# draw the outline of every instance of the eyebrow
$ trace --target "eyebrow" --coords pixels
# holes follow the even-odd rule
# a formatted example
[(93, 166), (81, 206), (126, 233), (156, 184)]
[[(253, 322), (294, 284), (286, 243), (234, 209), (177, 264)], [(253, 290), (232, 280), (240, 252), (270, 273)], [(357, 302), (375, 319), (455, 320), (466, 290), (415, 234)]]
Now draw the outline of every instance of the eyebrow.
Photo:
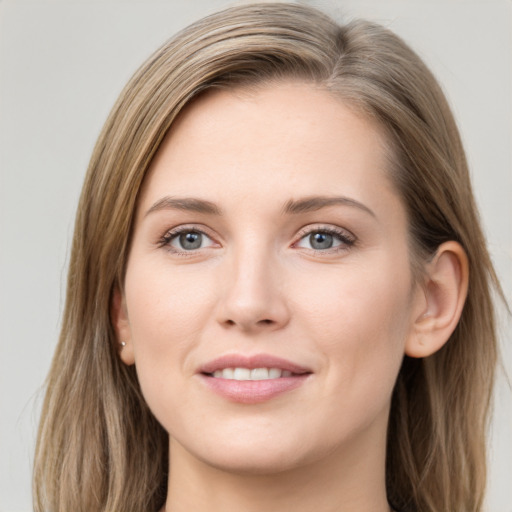
[[(329, 206), (342, 205), (358, 208), (374, 217), (377, 217), (372, 210), (362, 203), (356, 200), (342, 196), (313, 196), (295, 200), (290, 200), (284, 205), (283, 214), (298, 214), (316, 211)], [(146, 216), (153, 212), (162, 210), (171, 209), (191, 211), (198, 213), (214, 215), (221, 215), (223, 211), (214, 203), (206, 200), (195, 198), (180, 198), (169, 196), (165, 196), (154, 203), (145, 214)]]
[(209, 201), (195, 198), (178, 198), (169, 196), (165, 196), (154, 203), (144, 215), (146, 216), (153, 212), (162, 210), (171, 209), (181, 210), (213, 215), (221, 215), (221, 211), (217, 205)]
[(284, 207), (284, 213), (289, 214), (297, 214), (320, 210), (320, 209), (331, 206), (340, 205), (355, 207), (367, 213), (376, 218), (375, 214), (372, 210), (362, 203), (356, 200), (342, 196), (312, 196), (297, 200), (291, 200), (286, 203)]

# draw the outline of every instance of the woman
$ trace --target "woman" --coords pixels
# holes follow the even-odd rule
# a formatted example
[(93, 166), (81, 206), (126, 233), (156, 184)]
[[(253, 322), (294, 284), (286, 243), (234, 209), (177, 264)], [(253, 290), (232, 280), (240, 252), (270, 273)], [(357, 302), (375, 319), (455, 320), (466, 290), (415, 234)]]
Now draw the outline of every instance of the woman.
[(400, 39), (380, 26), (360, 21), (342, 27), (312, 8), (291, 4), (258, 4), (225, 10), (185, 29), (150, 58), (125, 87), (97, 143), (83, 189), (75, 229), (62, 334), (52, 366), (39, 435), (34, 478), (36, 511), (246, 510), (455, 511), (481, 511), (485, 482), (485, 430), (496, 359), (496, 344), (491, 287), (499, 289), (479, 225), (464, 154), (453, 118), (437, 83), (421, 61)]

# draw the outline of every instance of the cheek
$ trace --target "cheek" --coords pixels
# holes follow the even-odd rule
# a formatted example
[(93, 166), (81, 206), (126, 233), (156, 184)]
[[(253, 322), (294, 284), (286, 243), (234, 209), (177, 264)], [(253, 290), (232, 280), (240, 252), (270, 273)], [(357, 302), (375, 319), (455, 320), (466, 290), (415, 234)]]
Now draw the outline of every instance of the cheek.
[[(333, 339), (344, 339), (356, 341), (358, 332), (361, 338), (356, 344), (363, 346), (386, 339), (390, 342), (397, 339), (391, 334), (401, 332), (407, 329), (409, 317), (411, 284), (407, 261), (394, 263), (376, 255), (374, 261), (323, 271), (323, 276), (318, 273), (313, 277), (310, 272), (308, 277), (296, 285), (297, 306), (303, 310), (299, 316), (307, 317), (311, 324), (316, 324), (317, 333), (327, 332), (331, 334)], [(373, 331), (376, 336), (368, 336)]]
[[(125, 284), (125, 290), (131, 337), (133, 346), (138, 377), (144, 395), (150, 407), (157, 416), (161, 406), (160, 401), (164, 398), (173, 401), (173, 396), (180, 395), (183, 380), (175, 377), (195, 373), (189, 361), (189, 356), (199, 344), (205, 324), (211, 316), (211, 286), (205, 286), (199, 276), (193, 276), (186, 272), (175, 271), (171, 272), (167, 265), (149, 264), (140, 264), (136, 262), (128, 266)], [(164, 418), (157, 418), (164, 422)]]
[(169, 269), (169, 265), (157, 263), (153, 264), (139, 265), (135, 264), (128, 268), (125, 286), (126, 290), (127, 306), (135, 349), (140, 352), (153, 352), (157, 358), (160, 352), (165, 352), (169, 350), (179, 352), (182, 347), (190, 343), (190, 338), (200, 330), (206, 310), (210, 307), (210, 297), (211, 293), (199, 275), (174, 269)]
[[(318, 278), (309, 281), (308, 293), (303, 295), (301, 317), (305, 319), (303, 328), (307, 329), (311, 338), (315, 339), (329, 369), (330, 391), (335, 395), (341, 386), (359, 395), (358, 399), (368, 399), (375, 390), (381, 389), (386, 393), (390, 393), (399, 370), (404, 352), (405, 341), (410, 331), (411, 312), (410, 307), (410, 275), (408, 270), (400, 271), (401, 268), (409, 269), (407, 260), (398, 265), (392, 258), (380, 257), (372, 264), (366, 263), (360, 267), (340, 268), (330, 272), (325, 279)], [(303, 285), (300, 290), (307, 288)]]

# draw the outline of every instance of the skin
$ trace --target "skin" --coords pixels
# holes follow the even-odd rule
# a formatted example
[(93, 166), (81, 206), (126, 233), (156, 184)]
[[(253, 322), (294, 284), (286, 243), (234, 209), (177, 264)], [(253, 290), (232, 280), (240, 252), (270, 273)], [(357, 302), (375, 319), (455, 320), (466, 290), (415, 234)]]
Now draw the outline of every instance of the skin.
[[(406, 212), (388, 176), (385, 138), (376, 126), (347, 107), (340, 99), (309, 84), (287, 82), (246, 90), (208, 92), (185, 109), (160, 147), (140, 194), (123, 291), (115, 294), (112, 314), (119, 339), (127, 342), (120, 355), (126, 364), (136, 364), (142, 390), (151, 410), (171, 436), (168, 512), (196, 510), (220, 511), (303, 510), (388, 512), (385, 489), (385, 443), (391, 393), (405, 352), (422, 357), (440, 347), (455, 324), (464, 287), (459, 254), (455, 245), (442, 252), (431, 275), (444, 276), (456, 289), (453, 300), (435, 284), (443, 279), (432, 278), (428, 287), (416, 285), (411, 277)], [(307, 367), (312, 373), (301, 386), (259, 404), (240, 404), (213, 393), (198, 375), (199, 366), (224, 354), (271, 354)], [(315, 196), (351, 199), (308, 211), (284, 213), (286, 204)], [(194, 211), (161, 201), (165, 197), (198, 199), (212, 203), (219, 212)], [(203, 231), (202, 248), (190, 250), (182, 248), (176, 229)], [(310, 234), (321, 233), (335, 229), (332, 249), (312, 247)], [(432, 335), (448, 305), (451, 309), (444, 331), (434, 339)]]

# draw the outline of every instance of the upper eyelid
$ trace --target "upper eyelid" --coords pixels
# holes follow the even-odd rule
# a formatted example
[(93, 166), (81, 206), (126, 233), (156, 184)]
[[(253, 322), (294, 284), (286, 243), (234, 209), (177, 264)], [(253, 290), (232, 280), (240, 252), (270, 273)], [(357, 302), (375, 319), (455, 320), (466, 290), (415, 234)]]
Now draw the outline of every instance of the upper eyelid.
[(163, 236), (171, 235), (173, 236), (188, 231), (201, 233), (209, 237), (213, 237), (213, 231), (209, 228), (201, 224), (196, 224), (190, 223), (192, 224), (181, 224), (171, 228), (166, 229)]
[(340, 235), (346, 234), (348, 239), (349, 238), (354, 240), (358, 239), (352, 232), (346, 228), (330, 224), (310, 224), (303, 227), (298, 231), (297, 236), (298, 239), (302, 238), (305, 236), (314, 232), (325, 232), (332, 233)]
[[(157, 244), (160, 247), (171, 246), (171, 241), (177, 238), (180, 234), (188, 232), (196, 232), (201, 234), (205, 236), (215, 243), (215, 244), (219, 244), (218, 238), (212, 233), (210, 229), (203, 225), (199, 224), (186, 224), (182, 225), (178, 225), (174, 227), (166, 229), (162, 235), (158, 237)], [(195, 252), (193, 250), (188, 252)]]

